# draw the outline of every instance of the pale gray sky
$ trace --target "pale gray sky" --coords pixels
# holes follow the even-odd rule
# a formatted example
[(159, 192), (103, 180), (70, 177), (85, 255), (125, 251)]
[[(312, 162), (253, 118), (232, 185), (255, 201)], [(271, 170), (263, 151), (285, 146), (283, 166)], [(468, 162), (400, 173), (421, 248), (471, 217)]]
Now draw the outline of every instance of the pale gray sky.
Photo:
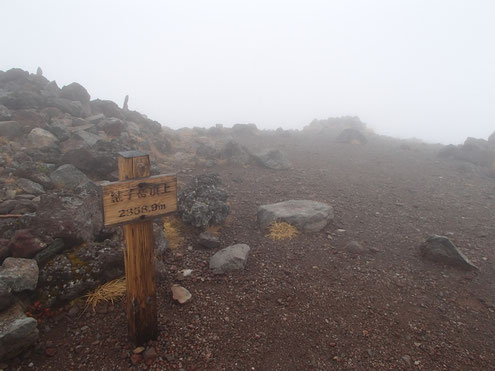
[(344, 115), (357, 115), (379, 133), (402, 137), (414, 137), (447, 143), (460, 143), (468, 136), (486, 138), (495, 128), (495, 0), (390, 0), (292, 1), (288, 0), (128, 1), (92, 0), (50, 1), (0, 0), (2, 24), (0, 71), (19, 66), (34, 73), (39, 65), (47, 78), (56, 80), (60, 86), (76, 81), (85, 86), (93, 98), (110, 99), (121, 105), (126, 94), (130, 95), (129, 106), (170, 127), (199, 126), (255, 122), (260, 128), (301, 128), (313, 119)]

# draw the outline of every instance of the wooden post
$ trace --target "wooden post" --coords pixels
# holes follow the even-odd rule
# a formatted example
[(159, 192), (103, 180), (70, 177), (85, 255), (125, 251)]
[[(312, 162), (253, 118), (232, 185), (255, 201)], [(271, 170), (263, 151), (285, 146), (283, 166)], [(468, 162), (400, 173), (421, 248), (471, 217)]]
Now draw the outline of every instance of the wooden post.
[[(123, 229), (125, 242), (124, 255), (126, 279), (126, 295), (128, 330), (130, 339), (137, 345), (141, 345), (150, 340), (156, 339), (158, 334), (155, 272), (153, 226), (151, 221), (145, 221), (123, 225)], [(149, 155), (136, 151), (120, 153), (118, 158), (119, 180), (126, 180), (150, 176), (150, 164)]]

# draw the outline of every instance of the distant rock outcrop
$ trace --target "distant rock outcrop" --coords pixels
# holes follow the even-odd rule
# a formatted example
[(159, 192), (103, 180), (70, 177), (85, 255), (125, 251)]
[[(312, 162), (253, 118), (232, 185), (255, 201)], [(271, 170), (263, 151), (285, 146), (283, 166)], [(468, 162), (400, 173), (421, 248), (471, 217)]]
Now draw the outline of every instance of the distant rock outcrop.
[(472, 264), (468, 259), (447, 237), (435, 235), (432, 235), (423, 242), (420, 246), (420, 252), (422, 256), (430, 260), (443, 263), (449, 265), (463, 269), (472, 270), (479, 270), (479, 268)]

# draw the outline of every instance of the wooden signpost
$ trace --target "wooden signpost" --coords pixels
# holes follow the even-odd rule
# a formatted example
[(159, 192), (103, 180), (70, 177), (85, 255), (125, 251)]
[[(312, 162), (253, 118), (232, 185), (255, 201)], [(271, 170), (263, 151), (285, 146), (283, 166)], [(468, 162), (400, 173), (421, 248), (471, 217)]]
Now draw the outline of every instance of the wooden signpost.
[(125, 243), (124, 254), (126, 281), (127, 318), (130, 339), (137, 345), (141, 345), (149, 340), (156, 339), (158, 334), (153, 230), (152, 219), (173, 212), (177, 210), (177, 182), (176, 175), (164, 175), (150, 176), (150, 160), (147, 154), (137, 151), (119, 152), (118, 165), (120, 181), (104, 184), (102, 190), (103, 213), (105, 226), (123, 225)]

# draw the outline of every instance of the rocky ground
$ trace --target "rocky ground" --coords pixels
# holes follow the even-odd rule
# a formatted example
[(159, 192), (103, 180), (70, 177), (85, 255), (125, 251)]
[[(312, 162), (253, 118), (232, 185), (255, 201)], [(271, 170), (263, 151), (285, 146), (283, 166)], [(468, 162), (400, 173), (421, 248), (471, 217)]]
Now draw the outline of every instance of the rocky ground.
[[(82, 309), (81, 301), (73, 300), (95, 286), (121, 274), (119, 230), (102, 231), (92, 224), (83, 224), (87, 214), (66, 227), (67, 234), (37, 232), (47, 224), (22, 225), (24, 218), (4, 218), (1, 231), (6, 254), (39, 262), (40, 280), (36, 290), (13, 290), (16, 302), (32, 308), (38, 298), (50, 314), (38, 317), (39, 340), (18, 356), (4, 361), (3, 369), (71, 370), (158, 369), (210, 370), (365, 369), (483, 370), (495, 368), (494, 337), (494, 240), (493, 211), (495, 201), (491, 141), (468, 141), (464, 146), (445, 147), (376, 136), (354, 117), (314, 122), (302, 132), (262, 132), (251, 126), (171, 131), (163, 128), (159, 135), (168, 140), (167, 148), (158, 151), (159, 142), (145, 117), (136, 128), (120, 109), (122, 126), (119, 134), (88, 126), (101, 138), (80, 148), (115, 159), (117, 144), (148, 146), (159, 172), (177, 171), (180, 189), (187, 189), (197, 175), (217, 173), (228, 198), (229, 215), (220, 227), (208, 229), (217, 234), (220, 243), (209, 248), (199, 245), (203, 219), (183, 211), (186, 221), (196, 225), (180, 228), (181, 241), (177, 247), (159, 249), (158, 312), (159, 338), (139, 349), (128, 342), (124, 302), (98, 306), (96, 312)], [(33, 150), (47, 154), (46, 145), (36, 147), (28, 136), (38, 124), (54, 131), (51, 121), (40, 123), (3, 141), (4, 214), (29, 216), (29, 221), (39, 221), (44, 202), (62, 200), (60, 218), (69, 216), (75, 201), (86, 202), (93, 199), (93, 182), (59, 183), (60, 168), (67, 164), (61, 158), (83, 140), (73, 134), (48, 146), (57, 152), (56, 160), (19, 157)], [(295, 239), (278, 241), (268, 238), (256, 219), (259, 206), (295, 199), (318, 201), (332, 206), (334, 215), (320, 231), (302, 231)], [(420, 253), (420, 245), (432, 234), (447, 236), (479, 270), (468, 270), (425, 259)], [(209, 259), (221, 249), (238, 243), (250, 246), (244, 268), (222, 274), (213, 274)], [(42, 190), (23, 181), (28, 176), (17, 170), (28, 165), (50, 164), (36, 183), (44, 186)], [(86, 170), (75, 155), (69, 163), (94, 182), (110, 177), (112, 168), (95, 173)], [(172, 298), (171, 286), (176, 283), (186, 288), (193, 296), (182, 305)], [(6, 108), (10, 116), (21, 122), (20, 110), (38, 113), (47, 107)], [(186, 277), (177, 274), (186, 268), (193, 271)], [(38, 256), (50, 246), (54, 253)], [(87, 122), (94, 111), (81, 114)], [(105, 270), (112, 266), (111, 274), (94, 274)], [(69, 289), (52, 281), (71, 283)], [(55, 241), (65, 246), (57, 251)], [(12, 101), (0, 99), (6, 107)], [(107, 150), (112, 141), (116, 150)]]

